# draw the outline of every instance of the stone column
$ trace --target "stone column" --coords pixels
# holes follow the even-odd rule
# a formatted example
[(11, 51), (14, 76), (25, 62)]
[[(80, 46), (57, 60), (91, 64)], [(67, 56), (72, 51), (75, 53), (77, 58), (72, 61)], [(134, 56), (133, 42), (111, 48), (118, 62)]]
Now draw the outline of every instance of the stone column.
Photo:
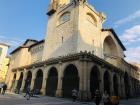
[(104, 92), (104, 72), (102, 71), (104, 71), (102, 66), (101, 68), (102, 70), (100, 70), (100, 90), (102, 95)]
[(62, 85), (63, 75), (62, 70), (63, 72), (62, 67), (62, 62), (59, 62), (59, 68), (58, 72), (59, 70), (58, 75), (58, 83), (56, 92), (56, 96), (59, 97), (63, 97)]
[(46, 93), (46, 89), (47, 77), (44, 77), (43, 80), (41, 91), (42, 95), (44, 95), (45, 97)]
[(14, 92), (16, 92), (17, 87), (18, 83), (18, 80), (15, 80), (14, 88)]
[(131, 77), (129, 78), (130, 80), (129, 84), (130, 88), (130, 97), (133, 97), (133, 93), (132, 84), (132, 78)]
[(121, 96), (121, 92), (122, 94), (121, 89), (121, 80), (119, 75), (118, 77), (118, 96)]
[(48, 75), (48, 70), (46, 69), (46, 65), (44, 65), (44, 71), (43, 72), (44, 76), (43, 74), (43, 79), (41, 91), (42, 95), (44, 95), (45, 97), (46, 93), (46, 86)]
[(85, 100), (85, 101), (90, 99), (91, 98), (90, 89), (89, 91), (89, 86), (87, 85), (90, 85), (90, 80), (88, 78), (88, 74), (87, 74), (89, 70), (88, 69), (88, 60), (86, 57), (82, 59), (81, 58), (79, 62), (81, 63), (78, 65), (80, 65), (78, 69), (80, 70), (80, 76), (79, 74), (80, 78), (80, 82), (79, 80), (80, 84), (79, 89), (79, 97), (81, 100)]
[(33, 90), (34, 89), (35, 79), (37, 78), (33, 77), (35, 78), (32, 78), (31, 83), (30, 90)]
[(35, 89), (34, 88), (36, 78), (36, 74), (37, 70), (36, 71), (35, 67), (33, 67), (32, 76), (31, 84), (30, 89), (31, 90)]
[(26, 81), (27, 75), (26, 71), (24, 71), (24, 74), (21, 87), (20, 90), (22, 93), (24, 90), (24, 89)]
[(121, 90), (121, 97), (124, 98), (126, 97), (125, 89), (124, 80), (123, 76), (120, 77)]
[(111, 74), (110, 77), (111, 77), (110, 80), (110, 95), (113, 95), (114, 93), (114, 88), (113, 83), (114, 85), (113, 80), (113, 74)]

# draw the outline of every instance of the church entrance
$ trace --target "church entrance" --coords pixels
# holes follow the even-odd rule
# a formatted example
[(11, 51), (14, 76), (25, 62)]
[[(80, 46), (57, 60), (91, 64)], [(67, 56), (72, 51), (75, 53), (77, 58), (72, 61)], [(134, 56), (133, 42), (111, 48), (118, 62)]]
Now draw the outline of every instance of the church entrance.
[(34, 90), (36, 94), (41, 94), (40, 91), (42, 87), (43, 78), (43, 74), (42, 70), (38, 70), (36, 77), (34, 86)]
[(62, 87), (63, 91), (63, 97), (71, 98), (72, 96), (72, 90), (74, 89), (79, 90), (79, 80), (78, 71), (76, 67), (73, 65), (71, 64), (67, 66), (64, 72), (63, 83)]
[(93, 67), (91, 72), (90, 75), (90, 88), (92, 99), (94, 97), (96, 89), (100, 90), (99, 89), (100, 77), (99, 69), (95, 66), (96, 67)]
[(110, 84), (111, 86), (110, 81), (110, 76), (108, 71), (107, 70), (104, 74), (104, 91), (107, 91), (108, 94), (110, 94)]
[(20, 78), (19, 78), (16, 90), (17, 91), (15, 92), (19, 94), (22, 83), (23, 79), (23, 71), (20, 75)]
[(51, 68), (49, 72), (46, 86), (47, 86), (46, 89), (46, 95), (52, 96), (56, 96), (55, 95), (57, 89), (58, 79), (58, 74), (57, 69), (53, 67), (54, 68)]
[(25, 79), (25, 83), (24, 92), (29, 84), (30, 86), (31, 84), (32, 75), (31, 71), (28, 71), (26, 81)]
[(118, 92), (118, 80), (116, 75), (114, 75), (113, 80), (114, 93), (114, 94), (118, 96), (119, 95)]

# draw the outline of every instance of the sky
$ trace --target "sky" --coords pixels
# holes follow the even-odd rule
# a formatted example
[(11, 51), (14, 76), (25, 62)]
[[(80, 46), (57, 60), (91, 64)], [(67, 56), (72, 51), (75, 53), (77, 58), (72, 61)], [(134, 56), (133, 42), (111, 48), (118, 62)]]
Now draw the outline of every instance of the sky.
[[(44, 39), (45, 37), (46, 32), (47, 28), (47, 19), (48, 19), (47, 15), (46, 15), (49, 3), (49, 0), (0, 0), (0, 42), (4, 42), (10, 44), (11, 46), (10, 50), (8, 51), (10, 52), (15, 48), (25, 41), (25, 40), (29, 38), (39, 40)], [(140, 8), (139, 3), (140, 5), (140, 0), (88, 0), (89, 3), (94, 6), (94, 8), (98, 11), (103, 12), (106, 14), (107, 18), (105, 23), (104, 24), (104, 28), (113, 28), (116, 32), (123, 43), (127, 50), (124, 55), (128, 56), (125, 58), (130, 62), (136, 62), (136, 61), (140, 63)]]

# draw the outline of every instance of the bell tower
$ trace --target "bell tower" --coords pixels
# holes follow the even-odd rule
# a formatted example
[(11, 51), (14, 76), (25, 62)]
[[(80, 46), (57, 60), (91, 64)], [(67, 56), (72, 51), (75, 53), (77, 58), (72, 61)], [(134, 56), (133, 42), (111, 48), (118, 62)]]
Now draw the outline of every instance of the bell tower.
[[(101, 46), (100, 41), (102, 25), (105, 20), (105, 15), (102, 13), (97, 12), (93, 7), (86, 2), (86, 0), (51, 0), (47, 14), (48, 16), (48, 25), (47, 30), (43, 55), (43, 60), (46, 60), (50, 58), (56, 58), (54, 57), (64, 56), (70, 54), (78, 53), (81, 51), (85, 51), (95, 52), (95, 49), (99, 48), (98, 49), (96, 53), (98, 53)], [(100, 57), (100, 52), (99, 55)]]

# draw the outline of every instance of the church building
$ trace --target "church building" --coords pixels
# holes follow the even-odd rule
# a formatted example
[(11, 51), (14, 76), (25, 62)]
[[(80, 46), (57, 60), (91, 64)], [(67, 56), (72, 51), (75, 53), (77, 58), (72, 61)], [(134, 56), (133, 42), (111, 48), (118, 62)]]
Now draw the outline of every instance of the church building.
[(105, 14), (100, 12), (96, 11), (94, 7), (89, 4), (87, 0), (51, 0), (47, 14), (48, 16), (48, 23), (46, 35), (45, 39), (40, 41), (35, 40), (31, 39), (27, 39), (23, 44), (13, 51), (11, 53), (11, 59), (6, 81), (9, 91), (18, 93), (20, 92), (24, 92), (27, 85), (30, 85), (30, 89), (38, 91), (38, 93), (44, 95), (60, 97), (69, 98), (72, 96), (72, 90), (77, 89), (79, 93), (79, 99), (84, 100), (91, 99), (94, 95), (96, 89), (99, 89), (102, 94), (105, 90), (111, 95), (117, 95), (122, 98), (129, 97), (135, 97), (140, 95), (140, 69), (136, 66), (129, 63), (124, 60), (125, 56), (124, 52), (126, 49), (120, 40), (115, 31), (111, 28), (107, 29), (103, 28), (103, 23), (105, 22), (106, 18)]

